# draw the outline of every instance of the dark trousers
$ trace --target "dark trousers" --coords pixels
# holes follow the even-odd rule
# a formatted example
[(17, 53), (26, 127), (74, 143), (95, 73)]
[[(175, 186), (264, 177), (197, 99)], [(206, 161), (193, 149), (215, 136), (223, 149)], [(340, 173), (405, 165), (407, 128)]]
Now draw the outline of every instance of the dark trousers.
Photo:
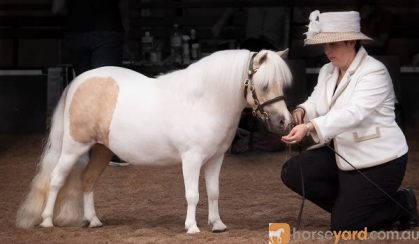
[[(301, 171), (304, 178), (305, 193), (306, 198), (325, 210), (331, 213), (331, 230), (361, 230), (367, 227), (368, 231), (388, 228), (399, 216), (401, 211), (400, 207), (396, 204), (361, 175), (356, 171), (343, 171), (337, 168), (334, 152), (326, 147), (305, 151), (299, 155), (290, 159), (284, 164), (281, 175), (282, 181), (292, 190), (301, 195), (302, 191), (300, 173)], [(381, 187), (387, 193), (397, 200), (397, 192), (405, 173), (407, 158), (407, 154), (387, 163), (360, 170)]]
[(122, 66), (123, 44), (123, 33), (116, 31), (108, 31), (104, 30), (102, 31), (94, 31), (82, 33), (76, 33), (67, 35), (65, 39), (65, 43), (70, 55), (71, 61), (75, 69), (77, 75), (78, 75), (88, 70), (104, 66)]

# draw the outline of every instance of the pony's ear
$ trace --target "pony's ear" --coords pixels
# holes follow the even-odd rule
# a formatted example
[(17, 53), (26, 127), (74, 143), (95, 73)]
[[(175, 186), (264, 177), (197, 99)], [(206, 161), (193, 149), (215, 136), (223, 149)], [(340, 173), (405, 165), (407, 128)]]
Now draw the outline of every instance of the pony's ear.
[(263, 50), (259, 52), (256, 56), (254, 62), (257, 66), (259, 66), (264, 62), (266, 61), (268, 53), (266, 50)]
[(289, 49), (288, 48), (282, 51), (278, 51), (277, 53), (281, 58), (286, 59), (288, 57)]

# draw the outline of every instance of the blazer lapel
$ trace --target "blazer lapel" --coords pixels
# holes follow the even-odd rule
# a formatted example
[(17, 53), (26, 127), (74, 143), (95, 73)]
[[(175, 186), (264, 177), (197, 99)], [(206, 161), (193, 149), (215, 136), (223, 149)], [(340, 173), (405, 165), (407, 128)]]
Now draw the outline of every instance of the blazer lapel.
[(333, 106), (336, 100), (342, 93), (348, 85), (350, 80), (350, 75), (346, 72), (339, 84), (335, 92), (332, 97), (329, 107), (329, 109)]
[(329, 105), (329, 107), (332, 101), (333, 93), (335, 89), (336, 84), (338, 77), (338, 70), (337, 68), (333, 68), (333, 69), (328, 75), (326, 78), (327, 80), (327, 89), (326, 93), (327, 97), (327, 101)]

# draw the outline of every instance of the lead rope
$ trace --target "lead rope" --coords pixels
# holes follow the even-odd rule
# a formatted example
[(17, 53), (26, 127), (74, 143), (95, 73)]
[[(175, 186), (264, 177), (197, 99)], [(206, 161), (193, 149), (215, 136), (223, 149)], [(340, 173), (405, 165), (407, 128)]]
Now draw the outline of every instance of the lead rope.
[[(298, 162), (299, 166), (301, 181), (301, 186), (302, 192), (301, 199), (301, 203), (297, 220), (297, 225), (296, 230), (299, 230), (301, 225), (302, 219), (303, 210), (305, 201), (305, 187), (303, 173), (301, 162)], [(299, 152), (301, 155), (301, 146), (299, 146)]]
[[(369, 182), (377, 189), (383, 193), (402, 210), (407, 213), (411, 215), (411, 212), (403, 206), (395, 199), (389, 194), (385, 191), (376, 183), (361, 171), (358, 169), (347, 160), (343, 156), (338, 153), (328, 144), (326, 146), (338, 156), (341, 158), (355, 170), (363, 177)], [(301, 203), (297, 220), (297, 225), (296, 230), (299, 230), (301, 225), (302, 219), (303, 210), (305, 201), (305, 190), (303, 172), (301, 164), (301, 162), (299, 162), (299, 166), (301, 183), (302, 192), (301, 197)], [(292, 155), (292, 146), (288, 144), (288, 155)], [(299, 147), (299, 153), (301, 153), (301, 147)]]
[[(302, 166), (300, 162), (298, 162), (299, 171), (300, 171), (301, 188), (302, 192), (301, 197), (301, 202), (297, 219), (297, 223), (296, 228), (297, 231), (300, 230), (301, 225), (302, 221), (303, 212), (305, 201), (305, 185), (304, 181), (303, 172)], [(292, 144), (288, 144), (287, 147), (287, 153), (286, 160), (287, 160), (294, 156), (294, 154), (292, 148), (293, 147)], [(302, 148), (300, 144), (298, 144), (298, 154), (301, 154), (302, 150)], [(290, 123), (288, 130), (289, 131), (292, 129), (293, 125), (291, 124)]]
[[(376, 183), (361, 171), (358, 169), (353, 165), (345, 158), (334, 150), (329, 144), (326, 144), (329, 149), (337, 155), (337, 156), (341, 158), (356, 171), (369, 182), (377, 189), (383, 193), (402, 210), (407, 213), (411, 215), (411, 212), (399, 203), (399, 202), (386, 192)], [(297, 223), (297, 228), (296, 228), (298, 231), (301, 225), (302, 217), (305, 199), (305, 190), (303, 172), (301, 164), (301, 162), (299, 162), (300, 177), (301, 181), (302, 195), (301, 194), (302, 200), (298, 216)], [(291, 144), (288, 144), (288, 154), (291, 158), (292, 152), (292, 148)], [(300, 143), (299, 146), (299, 154), (301, 154), (302, 150)], [(289, 129), (290, 129), (294, 126), (292, 125), (291, 124)], [(306, 112), (303, 109), (304, 113)]]
[(361, 171), (358, 169), (342, 156), (338, 153), (328, 144), (327, 143), (327, 147), (337, 155), (341, 158), (355, 170), (369, 182), (380, 191), (383, 193), (392, 201), (404, 211), (409, 214), (411, 214), (412, 213), (403, 206), (395, 199), (389, 194), (386, 192), (376, 183)]

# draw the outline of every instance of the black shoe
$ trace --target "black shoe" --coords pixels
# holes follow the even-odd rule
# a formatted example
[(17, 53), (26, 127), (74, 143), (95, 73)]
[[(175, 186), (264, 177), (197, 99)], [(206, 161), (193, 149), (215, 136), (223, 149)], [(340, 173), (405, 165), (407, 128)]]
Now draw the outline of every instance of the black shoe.
[(129, 164), (130, 163), (124, 162), (117, 156), (115, 155), (114, 154), (110, 162), (109, 163), (110, 166), (128, 166)]
[(114, 154), (111, 159), (111, 161), (117, 163), (121, 162), (121, 160), (118, 156)]
[[(418, 213), (416, 205), (417, 205), (416, 197), (414, 192), (412, 188), (408, 187), (407, 188), (399, 190), (398, 193), (398, 199), (401, 204), (406, 210), (402, 209), (401, 208), (401, 213), (399, 218), (398, 219), (395, 224), (395, 227), (400, 230), (404, 230), (413, 228), (417, 226), (418, 224)], [(406, 212), (407, 209), (410, 212)]]

